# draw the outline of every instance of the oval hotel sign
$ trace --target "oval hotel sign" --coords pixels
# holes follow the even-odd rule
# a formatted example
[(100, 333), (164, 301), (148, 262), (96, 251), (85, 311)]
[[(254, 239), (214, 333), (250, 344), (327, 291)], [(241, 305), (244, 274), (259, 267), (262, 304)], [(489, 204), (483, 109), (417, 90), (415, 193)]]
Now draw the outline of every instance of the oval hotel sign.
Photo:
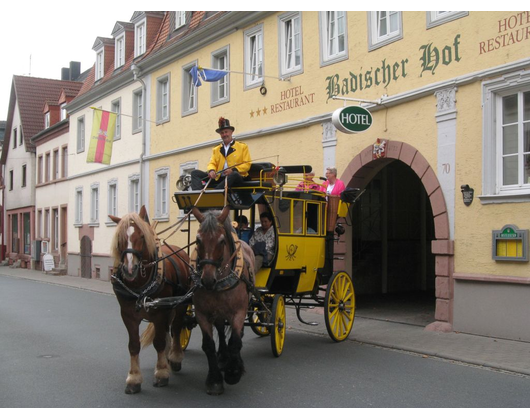
[(348, 134), (353, 133), (357, 133), (365, 131), (372, 126), (372, 114), (367, 110), (359, 106), (350, 106), (338, 109), (332, 114), (332, 123), (338, 130)]

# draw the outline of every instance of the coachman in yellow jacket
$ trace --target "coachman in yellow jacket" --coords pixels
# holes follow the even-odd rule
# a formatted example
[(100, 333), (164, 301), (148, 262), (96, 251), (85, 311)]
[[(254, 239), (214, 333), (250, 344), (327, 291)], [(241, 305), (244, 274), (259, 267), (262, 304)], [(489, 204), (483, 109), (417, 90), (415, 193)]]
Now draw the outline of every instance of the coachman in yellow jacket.
[(225, 177), (229, 187), (240, 185), (248, 175), (251, 164), (251, 157), (247, 145), (232, 138), (232, 134), (235, 129), (228, 120), (221, 117), (219, 120), (219, 128), (215, 131), (221, 135), (222, 143), (212, 149), (212, 155), (206, 172), (199, 170), (192, 171), (191, 176), (191, 186), (193, 190), (199, 190), (203, 188), (203, 182), (211, 178), (209, 188), (220, 187), (224, 187)]

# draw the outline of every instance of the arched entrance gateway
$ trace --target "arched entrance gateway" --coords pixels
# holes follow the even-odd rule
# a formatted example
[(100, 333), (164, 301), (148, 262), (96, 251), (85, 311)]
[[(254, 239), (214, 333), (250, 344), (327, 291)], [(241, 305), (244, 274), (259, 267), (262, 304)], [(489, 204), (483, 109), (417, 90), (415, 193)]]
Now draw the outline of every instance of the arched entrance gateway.
[[(379, 305), (390, 296), (394, 307), (409, 305), (415, 313), (410, 313), (415, 323), (419, 321), (429, 330), (452, 331), (452, 292), (453, 242), (449, 236), (449, 226), (447, 210), (441, 186), (432, 167), (417, 149), (404, 142), (377, 139), (375, 144), (366, 148), (351, 161), (341, 177), (347, 186), (366, 190), (355, 207), (351, 208), (348, 220), (354, 221), (336, 250), (339, 258), (336, 263), (337, 268), (351, 272), (354, 280), (359, 308), (372, 306), (375, 296)], [(393, 310), (391, 306), (386, 308), (387, 313)]]

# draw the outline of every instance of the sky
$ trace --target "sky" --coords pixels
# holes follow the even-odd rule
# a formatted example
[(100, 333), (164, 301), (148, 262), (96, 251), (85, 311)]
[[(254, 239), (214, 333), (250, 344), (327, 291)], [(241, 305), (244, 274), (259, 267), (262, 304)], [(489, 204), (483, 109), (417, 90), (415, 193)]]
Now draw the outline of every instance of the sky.
[(81, 73), (92, 67), (96, 59), (96, 54), (92, 47), (98, 36), (111, 38), (111, 34), (117, 21), (130, 22), (134, 12), (92, 11), (40, 11), (32, 12), (0, 11), (0, 38), (2, 42), (3, 59), (0, 68), (0, 121), (7, 121), (7, 115), (13, 75), (39, 77), (54, 79), (61, 79), (61, 68), (70, 66), (70, 61), (81, 61)]

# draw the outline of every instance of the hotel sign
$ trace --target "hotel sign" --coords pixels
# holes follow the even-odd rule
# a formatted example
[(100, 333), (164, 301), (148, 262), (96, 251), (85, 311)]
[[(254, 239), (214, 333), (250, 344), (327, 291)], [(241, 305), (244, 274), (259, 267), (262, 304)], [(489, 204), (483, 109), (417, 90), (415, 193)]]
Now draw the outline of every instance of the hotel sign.
[(370, 112), (364, 108), (357, 106), (350, 106), (338, 109), (332, 114), (332, 124), (340, 131), (349, 134), (353, 134), (363, 132), (370, 128), (373, 120)]

